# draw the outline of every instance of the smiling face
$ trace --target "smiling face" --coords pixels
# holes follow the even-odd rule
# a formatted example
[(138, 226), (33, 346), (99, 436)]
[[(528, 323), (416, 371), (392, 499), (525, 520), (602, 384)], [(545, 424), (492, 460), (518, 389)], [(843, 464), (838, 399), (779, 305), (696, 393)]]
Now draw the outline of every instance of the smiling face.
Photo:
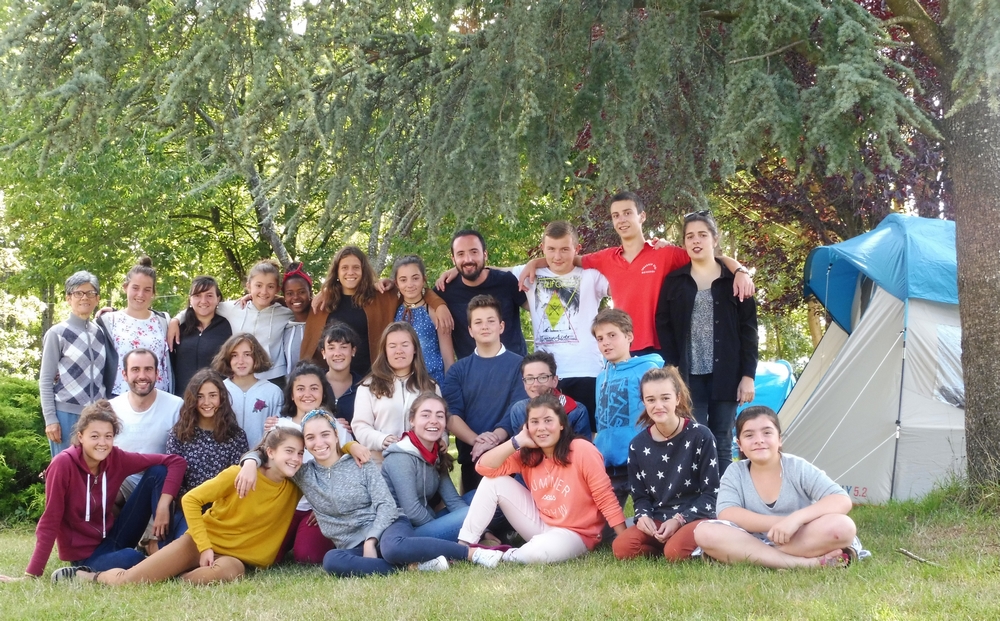
[(559, 440), (563, 427), (560, 422), (558, 414), (549, 407), (532, 407), (527, 413), (526, 422), (528, 434), (538, 447), (547, 453), (551, 452)]
[(285, 478), (289, 478), (295, 475), (301, 466), (304, 448), (303, 441), (295, 437), (288, 437), (280, 443), (273, 449), (267, 449), (268, 463), (269, 467)]
[(302, 429), (306, 448), (318, 464), (326, 466), (339, 459), (338, 446), (338, 434), (328, 420), (321, 416), (315, 416), (307, 421)]
[(345, 295), (353, 295), (357, 288), (361, 280), (362, 274), (362, 262), (358, 257), (345, 254), (340, 261), (337, 270), (337, 278)]
[(411, 336), (408, 332), (401, 330), (397, 330), (386, 335), (385, 352), (388, 363), (390, 367), (396, 375), (405, 375), (411, 373), (415, 352), (415, 346)]
[(310, 304), (312, 297), (311, 289), (306, 281), (301, 278), (292, 277), (285, 281), (283, 289), (283, 294), (286, 306), (295, 314), (296, 320), (300, 320), (301, 315), (303, 321), (310, 311)]
[(744, 455), (753, 463), (769, 463), (780, 458), (781, 438), (777, 427), (771, 417), (762, 415), (745, 421), (739, 431), (737, 439), (738, 446)]
[(247, 289), (253, 304), (258, 310), (262, 310), (270, 306), (277, 295), (279, 288), (278, 279), (276, 275), (268, 273), (259, 273), (253, 275), (248, 282)]
[(328, 341), (323, 345), (322, 355), (331, 371), (344, 371), (350, 368), (352, 359), (356, 353), (356, 348), (347, 342)]
[(443, 402), (435, 398), (427, 398), (419, 405), (410, 422), (413, 431), (425, 446), (429, 448), (433, 447), (447, 432), (446, 408)]
[(155, 287), (153, 279), (149, 276), (144, 274), (134, 274), (129, 281), (124, 285), (124, 289), (126, 296), (129, 310), (136, 312), (144, 313), (148, 311), (155, 296)]
[(123, 374), (130, 391), (138, 397), (145, 397), (155, 390), (155, 385), (158, 378), (155, 358), (150, 353), (137, 353), (128, 356)]
[(630, 355), (630, 346), (633, 340), (633, 334), (624, 332), (616, 325), (609, 323), (599, 324), (594, 327), (594, 335), (602, 354), (608, 362), (617, 363), (629, 359)]
[(419, 301), (423, 295), (424, 286), (426, 281), (417, 264), (410, 263), (399, 267), (396, 271), (395, 283), (397, 288), (403, 296), (404, 301), (412, 304)]
[(323, 388), (321, 378), (312, 374), (304, 374), (298, 376), (293, 380), (291, 393), (293, 402), (296, 406), (297, 416), (301, 416), (310, 411), (321, 407), (323, 399)]
[(485, 267), (487, 255), (478, 237), (471, 235), (466, 235), (455, 239), (452, 244), (452, 257), (454, 265), (465, 281), (472, 282), (477, 281)]
[(485, 346), (495, 344), (499, 342), (504, 329), (504, 322), (500, 320), (498, 313), (492, 308), (486, 307), (484, 308), (476, 308), (470, 313), (469, 331), (478, 346)]
[(530, 362), (524, 366), (522, 373), (522, 380), (525, 391), (530, 399), (543, 394), (551, 393), (558, 386), (558, 377), (553, 374), (547, 363), (541, 362)]
[(677, 424), (680, 418), (675, 414), (678, 401), (677, 389), (672, 380), (664, 379), (665, 380), (648, 381), (642, 384), (642, 397), (646, 412), (652, 421), (659, 426), (667, 428), (665, 432), (670, 432)]
[(202, 384), (197, 393), (197, 407), (199, 415), (199, 423), (205, 423), (209, 426), (214, 428), (214, 423), (213, 419), (221, 404), (220, 388), (210, 381), (207, 381)]
[(111, 451), (115, 434), (113, 426), (110, 422), (94, 420), (78, 433), (78, 438), (85, 460), (89, 466), (94, 467), (108, 457)]
[(717, 241), (706, 223), (698, 220), (694, 220), (685, 224), (684, 235), (684, 247), (692, 261), (696, 261), (700, 259), (714, 259), (714, 251)]
[(574, 260), (579, 249), (579, 244), (574, 244), (572, 235), (567, 235), (558, 239), (553, 239), (547, 236), (543, 237), (542, 250), (549, 269), (554, 273), (558, 275), (563, 275), (572, 271), (575, 267)]
[(99, 296), (97, 290), (88, 282), (78, 286), (66, 294), (66, 300), (70, 307), (72, 313), (80, 318), (89, 319), (99, 301)]
[(623, 242), (629, 240), (642, 236), (642, 224), (645, 220), (646, 216), (645, 212), (639, 212), (634, 202), (630, 200), (616, 201), (611, 204), (610, 209), (611, 222), (613, 227)]
[(213, 286), (198, 293), (189, 296), (189, 303), (195, 314), (198, 319), (210, 319), (214, 316), (221, 299)]
[(252, 350), (250, 343), (244, 340), (237, 344), (233, 349), (230, 355), (230, 366), (233, 371), (235, 377), (245, 377), (252, 374), (255, 365)]

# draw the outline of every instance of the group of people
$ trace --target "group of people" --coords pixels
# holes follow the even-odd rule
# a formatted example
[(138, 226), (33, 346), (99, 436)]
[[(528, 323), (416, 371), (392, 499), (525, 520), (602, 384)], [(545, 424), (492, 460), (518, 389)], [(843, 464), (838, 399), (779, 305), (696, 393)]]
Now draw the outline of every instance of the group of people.
[[(92, 318), (100, 296), (98, 280), (80, 271), (65, 281), (71, 316), (45, 333), (39, 384), (53, 460), (45, 474), (46, 502), (27, 576), (42, 576), (54, 542), (67, 566), (53, 572), (53, 580), (76, 578), (111, 584), (151, 582), (177, 576), (194, 583), (230, 580), (290, 556), (339, 576), (382, 574), (408, 568), (440, 571), (461, 560), (492, 567), (502, 562), (548, 563), (581, 556), (610, 536), (617, 559), (658, 554), (675, 562), (703, 554), (724, 562), (750, 561), (770, 567), (845, 566), (860, 552), (846, 493), (809, 462), (781, 453), (780, 428), (772, 410), (752, 405), (735, 418), (738, 404), (752, 402), (757, 355), (756, 307), (748, 271), (735, 260), (717, 257), (718, 229), (707, 211), (684, 216), (683, 247), (645, 241), (643, 203), (627, 192), (612, 196), (609, 214), (622, 245), (583, 256), (572, 224), (552, 221), (541, 234), (542, 257), (513, 268), (487, 267), (486, 240), (474, 230), (460, 230), (451, 239), (454, 268), (429, 288), (423, 261), (413, 254), (396, 259), (389, 279), (380, 281), (363, 251), (350, 245), (337, 252), (319, 292), (302, 266), (260, 261), (248, 272), (245, 298), (224, 302), (216, 280), (200, 275), (191, 285), (188, 308), (174, 317), (152, 310), (157, 274), (147, 259), (130, 270), (123, 283), (128, 307)], [(531, 316), (535, 350), (529, 354), (519, 319), (521, 307)], [(449, 435), (457, 444), (460, 485), (453, 485)], [(730, 463), (734, 423), (741, 460)], [(630, 495), (636, 517), (630, 526), (623, 511)]]

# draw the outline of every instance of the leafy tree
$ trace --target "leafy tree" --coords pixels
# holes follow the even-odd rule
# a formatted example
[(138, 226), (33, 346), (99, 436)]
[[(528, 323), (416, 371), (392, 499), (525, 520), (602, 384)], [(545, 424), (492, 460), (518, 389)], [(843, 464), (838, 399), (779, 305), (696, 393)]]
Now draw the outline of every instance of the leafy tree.
[[(386, 261), (392, 241), (411, 234), (423, 217), (431, 226), (449, 216), (459, 223), (497, 213), (509, 218), (530, 202), (581, 209), (588, 197), (643, 181), (673, 213), (707, 205), (717, 183), (778, 160), (799, 182), (842, 177), (848, 189), (859, 171), (869, 185), (883, 170), (896, 175), (919, 139), (941, 142), (959, 234), (959, 264), (967, 387), (970, 472), (975, 480), (1000, 480), (1000, 384), (989, 367), (1000, 340), (994, 301), (1000, 292), (991, 261), (998, 248), (994, 202), (1000, 183), (995, 137), (1000, 126), (1000, 7), (988, 0), (957, 0), (923, 5), (916, 0), (706, 0), (702, 2), (623, 0), (571, 3), (554, 0), (307, 2), (288, 0), (113, 0), (103, 3), (38, 0), (13, 5), (0, 49), (9, 108), (33, 120), (10, 145), (39, 141), (58, 160), (148, 130), (205, 166), (206, 173), (190, 186), (213, 187), (237, 179), (250, 196), (260, 235), (283, 262), (313, 217), (318, 244), (367, 232), (375, 263)], [(903, 61), (901, 49), (925, 55), (942, 85), (937, 112), (914, 98), (922, 78)], [(922, 196), (931, 206), (941, 193), (934, 188)]]

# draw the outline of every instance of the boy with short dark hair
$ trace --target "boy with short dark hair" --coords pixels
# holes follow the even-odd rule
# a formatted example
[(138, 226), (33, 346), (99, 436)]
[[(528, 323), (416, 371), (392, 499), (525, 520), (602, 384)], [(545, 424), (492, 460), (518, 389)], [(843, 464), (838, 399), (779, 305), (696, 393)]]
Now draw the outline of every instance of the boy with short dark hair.
[(560, 380), (555, 359), (551, 353), (544, 351), (536, 351), (523, 358), (520, 365), (522, 382), (528, 398), (513, 403), (503, 421), (504, 430), (511, 436), (519, 432), (525, 423), (527, 406), (530, 399), (545, 394), (552, 394), (557, 397), (562, 405), (575, 434), (590, 441), (593, 435), (590, 423), (590, 414), (586, 406), (567, 394), (563, 394), (558, 387)]
[(461, 467), (462, 494), (475, 489), (482, 477), (476, 472), (474, 463), (482, 453), (505, 441), (509, 437), (501, 423), (511, 403), (526, 398), (520, 375), (521, 356), (507, 350), (500, 340), (504, 329), (499, 302), (490, 295), (477, 295), (469, 301), (467, 313), (469, 331), (476, 345), (472, 355), (458, 360), (448, 371), (441, 392), (448, 404), (449, 411), (448, 430), (455, 435)]
[(592, 332), (606, 361), (605, 367), (597, 379), (597, 400), (595, 444), (604, 457), (606, 469), (620, 505), (624, 507), (629, 491), (629, 484), (627, 463), (629, 443), (637, 431), (638, 418), (644, 411), (640, 386), (641, 376), (650, 369), (664, 366), (660, 354), (650, 354), (634, 357), (629, 352), (634, 337), (632, 320), (627, 313), (619, 309), (606, 309), (598, 314), (592, 325)]

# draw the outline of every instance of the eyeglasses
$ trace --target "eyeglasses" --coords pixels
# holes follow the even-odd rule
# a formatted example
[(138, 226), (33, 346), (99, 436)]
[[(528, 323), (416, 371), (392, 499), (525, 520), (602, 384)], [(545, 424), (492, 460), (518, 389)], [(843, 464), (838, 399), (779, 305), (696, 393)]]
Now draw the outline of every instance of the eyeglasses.
[(682, 217), (686, 221), (698, 216), (703, 217), (711, 217), (711, 212), (707, 210), (701, 210), (699, 211), (689, 212)]
[(84, 299), (93, 299), (99, 296), (97, 291), (90, 290), (88, 291), (73, 291), (68, 294), (75, 299), (79, 300)]
[(545, 383), (549, 381), (553, 376), (552, 374), (542, 374), (544, 375), (522, 377), (522, 380), (525, 385), (530, 385), (534, 383)]

